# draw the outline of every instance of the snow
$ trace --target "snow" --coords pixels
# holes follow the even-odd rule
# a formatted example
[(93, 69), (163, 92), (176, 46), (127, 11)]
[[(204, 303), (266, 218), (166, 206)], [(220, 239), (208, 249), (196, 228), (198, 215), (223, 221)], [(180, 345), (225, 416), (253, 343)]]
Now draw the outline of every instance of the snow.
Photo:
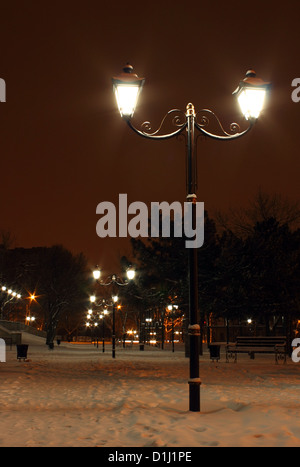
[(289, 447), (300, 446), (300, 366), (289, 359), (287, 364), (275, 365), (274, 355), (257, 355), (254, 361), (246, 355), (239, 355), (237, 364), (226, 362), (222, 351), (220, 363), (212, 363), (207, 352), (200, 358), (201, 388), (201, 413), (193, 413), (188, 411), (188, 395), (189, 361), (184, 355), (183, 349), (176, 346), (175, 353), (146, 346), (144, 352), (135, 347), (124, 349), (117, 347), (115, 361), (111, 356), (111, 347), (107, 344), (105, 353), (90, 344), (73, 344), (63, 343), (51, 350), (37, 336), (23, 335), (23, 343), (29, 343), (28, 362), (17, 362), (15, 348), (7, 348), (6, 363), (0, 363), (1, 386), (0, 391), (0, 446), (17, 447), (21, 446), (46, 447), (56, 446), (109, 447), (187, 447), (210, 446), (228, 447), (281, 446)]

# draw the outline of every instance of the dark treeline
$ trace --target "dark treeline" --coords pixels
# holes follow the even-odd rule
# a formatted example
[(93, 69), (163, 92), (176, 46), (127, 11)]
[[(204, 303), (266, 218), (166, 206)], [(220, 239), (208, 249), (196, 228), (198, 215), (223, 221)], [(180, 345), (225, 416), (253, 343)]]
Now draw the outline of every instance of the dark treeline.
[[(21, 310), (21, 315), (24, 320), (24, 306), (28, 311), (28, 307), (33, 308), (39, 317), (39, 327), (47, 332), (46, 344), (53, 343), (59, 323), (64, 322), (67, 330), (67, 323), (72, 315), (71, 321), (81, 322), (83, 310), (86, 306), (91, 279), (88, 275), (87, 262), (82, 254), (74, 255), (62, 246), (58, 245), (50, 247), (38, 247), (29, 249), (21, 248), (7, 248), (3, 243), (0, 249), (0, 268), (1, 286), (6, 285), (22, 294), (22, 300), (9, 302), (7, 291), (1, 293), (0, 299), (1, 319), (18, 319), (18, 306)], [(35, 295), (37, 299), (31, 300), (30, 295)]]
[[(199, 322), (203, 331), (203, 324), (217, 318), (239, 322), (250, 318), (263, 327), (265, 336), (275, 334), (279, 325), (284, 329), (290, 340), (294, 337), (300, 312), (300, 230), (297, 226), (300, 218), (300, 211), (297, 204), (291, 204), (277, 195), (269, 196), (260, 191), (247, 208), (229, 212), (226, 216), (218, 214), (215, 221), (205, 212), (205, 239), (203, 247), (198, 250), (199, 288)], [(138, 280), (131, 290), (132, 299), (140, 309), (156, 311), (162, 315), (170, 302), (178, 304), (183, 315), (188, 316), (188, 283), (187, 252), (182, 238), (167, 238), (153, 239), (149, 238), (146, 242), (139, 239), (132, 239), (133, 258), (139, 271)], [(128, 261), (124, 257), (123, 262), (125, 267)]]

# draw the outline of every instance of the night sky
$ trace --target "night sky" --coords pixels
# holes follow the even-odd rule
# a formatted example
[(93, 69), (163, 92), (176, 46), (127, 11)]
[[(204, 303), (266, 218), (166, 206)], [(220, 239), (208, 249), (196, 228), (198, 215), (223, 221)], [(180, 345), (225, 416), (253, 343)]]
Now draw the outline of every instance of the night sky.
[(112, 92), (111, 77), (119, 73), (127, 61), (133, 64), (136, 74), (147, 79), (134, 120), (138, 124), (149, 119), (155, 128), (169, 109), (178, 108), (183, 110), (190, 101), (198, 109), (209, 108), (215, 111), (227, 130), (231, 121), (244, 122), (232, 93), (248, 69), (254, 69), (259, 77), (273, 84), (269, 102), (254, 129), (240, 140), (222, 143), (208, 138), (198, 143), (198, 198), (212, 216), (215, 210), (244, 206), (260, 189), (271, 194), (276, 192), (289, 199), (299, 201), (300, 156), (299, 151), (300, 105), (291, 101), (292, 80), (300, 76), (299, 43), (299, 2), (195, 2), (162, 1), (158, 2), (57, 1), (47, 2), (13, 0), (1, 3), (1, 56), (0, 77), (6, 81), (8, 102), (0, 104), (1, 181), (0, 188), (0, 228), (11, 231), (16, 238), (16, 246), (29, 247), (62, 244), (75, 253), (84, 252), (92, 266), (98, 264), (111, 273), (118, 267), (120, 255), (131, 252), (127, 240), (99, 239), (96, 234), (96, 207), (102, 200), (117, 203), (118, 193), (127, 193), (129, 201), (185, 201), (185, 149), (183, 143), (175, 139), (161, 142), (149, 141), (134, 134), (120, 118)]

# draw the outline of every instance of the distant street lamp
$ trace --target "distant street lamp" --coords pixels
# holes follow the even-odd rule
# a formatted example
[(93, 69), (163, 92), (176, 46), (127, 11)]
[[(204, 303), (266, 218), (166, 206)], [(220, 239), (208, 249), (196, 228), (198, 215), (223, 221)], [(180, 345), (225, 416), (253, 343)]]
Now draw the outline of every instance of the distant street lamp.
[[(97, 283), (101, 286), (108, 286), (113, 285), (112, 305), (113, 317), (112, 342), (112, 358), (115, 358), (116, 331), (115, 329), (116, 325), (115, 318), (116, 308), (118, 300), (118, 296), (114, 293), (115, 286), (123, 287), (129, 285), (130, 281), (134, 279), (135, 273), (134, 269), (130, 268), (126, 271), (127, 279), (120, 278), (117, 274), (113, 274), (108, 276), (103, 280), (101, 280), (101, 270), (97, 267), (93, 272), (93, 276)], [(97, 297), (94, 296), (90, 297), (91, 302), (95, 303)]]
[(105, 317), (108, 313), (108, 310), (106, 309), (104, 309), (102, 315), (101, 313), (100, 318), (102, 321), (102, 351), (104, 354), (105, 350)]
[(27, 315), (26, 320), (29, 325), (30, 322), (34, 322), (36, 318), (32, 316), (28, 316)]
[(178, 307), (179, 306), (170, 304), (168, 307), (167, 307), (170, 313), (171, 317), (171, 325), (172, 323), (171, 333), (172, 351), (173, 352), (175, 351), (174, 340), (174, 316), (177, 310), (178, 310)]
[[(91, 300), (91, 299), (95, 297), (94, 296), (90, 297), (90, 299), (93, 303), (94, 305), (98, 307), (102, 307), (102, 310), (98, 312), (95, 314), (93, 310), (94, 309), (89, 309), (87, 313), (87, 321), (86, 326), (89, 327), (93, 324), (96, 328), (99, 324), (97, 320), (103, 321), (102, 322), (102, 346), (103, 354), (105, 351), (105, 317), (108, 313), (108, 309), (107, 309), (110, 304), (104, 299), (97, 303), (95, 300)], [(97, 336), (97, 349), (98, 347), (98, 334)]]
[[(186, 132), (187, 138), (187, 202), (192, 203), (192, 227), (196, 226), (197, 178), (197, 172), (195, 142), (195, 130), (206, 136), (219, 140), (234, 140), (246, 134), (254, 125), (262, 109), (265, 99), (266, 93), (269, 89), (269, 84), (257, 78), (253, 70), (248, 71), (245, 78), (240, 83), (234, 94), (238, 100), (242, 111), (249, 124), (248, 128), (242, 132), (238, 123), (231, 123), (230, 132), (226, 132), (217, 116), (210, 110), (206, 109), (196, 113), (193, 104), (189, 103), (186, 107), (186, 112), (176, 109), (169, 111), (164, 117), (157, 131), (152, 131), (150, 122), (144, 122), (138, 130), (131, 122), (138, 100), (139, 96), (145, 82), (145, 78), (140, 78), (134, 73), (131, 65), (127, 64), (120, 75), (112, 79), (114, 91), (121, 116), (132, 130), (139, 135), (149, 139), (159, 140), (171, 138)], [(197, 249), (192, 247), (188, 250), (189, 266), (189, 323), (190, 351), (190, 370), (189, 387), (190, 411), (200, 412), (200, 384), (199, 361), (200, 327), (198, 323), (198, 278)], [(161, 135), (161, 130), (167, 117), (171, 117), (174, 129), (169, 133)], [(219, 133), (213, 133), (207, 129), (212, 116), (220, 129)]]
[(10, 288), (8, 289), (6, 286), (2, 285), (0, 289), (0, 319), (4, 319), (4, 309), (7, 304), (16, 299), (21, 299), (21, 294), (18, 293), (14, 291)]
[(87, 318), (86, 327), (90, 329), (91, 329), (91, 343), (93, 343), (93, 335), (92, 328), (94, 328), (94, 335), (97, 345), (97, 349), (98, 347), (98, 335), (97, 330), (98, 326), (98, 322), (93, 320), (92, 317), (92, 315), (88, 315)]
[(30, 294), (27, 298), (29, 301), (29, 303), (30, 304), (26, 305), (26, 311), (25, 324), (30, 325), (30, 322), (35, 321), (35, 318), (32, 318), (31, 315), (31, 306), (33, 301), (36, 301), (37, 296), (33, 293), (34, 294)]

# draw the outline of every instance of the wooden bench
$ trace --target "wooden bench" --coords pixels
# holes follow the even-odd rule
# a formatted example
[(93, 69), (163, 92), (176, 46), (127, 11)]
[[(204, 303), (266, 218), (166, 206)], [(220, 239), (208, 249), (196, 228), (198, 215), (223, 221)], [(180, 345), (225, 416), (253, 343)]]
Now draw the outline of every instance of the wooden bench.
[(256, 353), (265, 354), (275, 354), (275, 363), (278, 364), (279, 360), (283, 360), (286, 364), (286, 337), (268, 337), (237, 337), (235, 343), (227, 344), (226, 347), (226, 362), (229, 362), (229, 359), (234, 359), (235, 364), (237, 361), (237, 353), (245, 353), (249, 354), (250, 358), (254, 359)]

